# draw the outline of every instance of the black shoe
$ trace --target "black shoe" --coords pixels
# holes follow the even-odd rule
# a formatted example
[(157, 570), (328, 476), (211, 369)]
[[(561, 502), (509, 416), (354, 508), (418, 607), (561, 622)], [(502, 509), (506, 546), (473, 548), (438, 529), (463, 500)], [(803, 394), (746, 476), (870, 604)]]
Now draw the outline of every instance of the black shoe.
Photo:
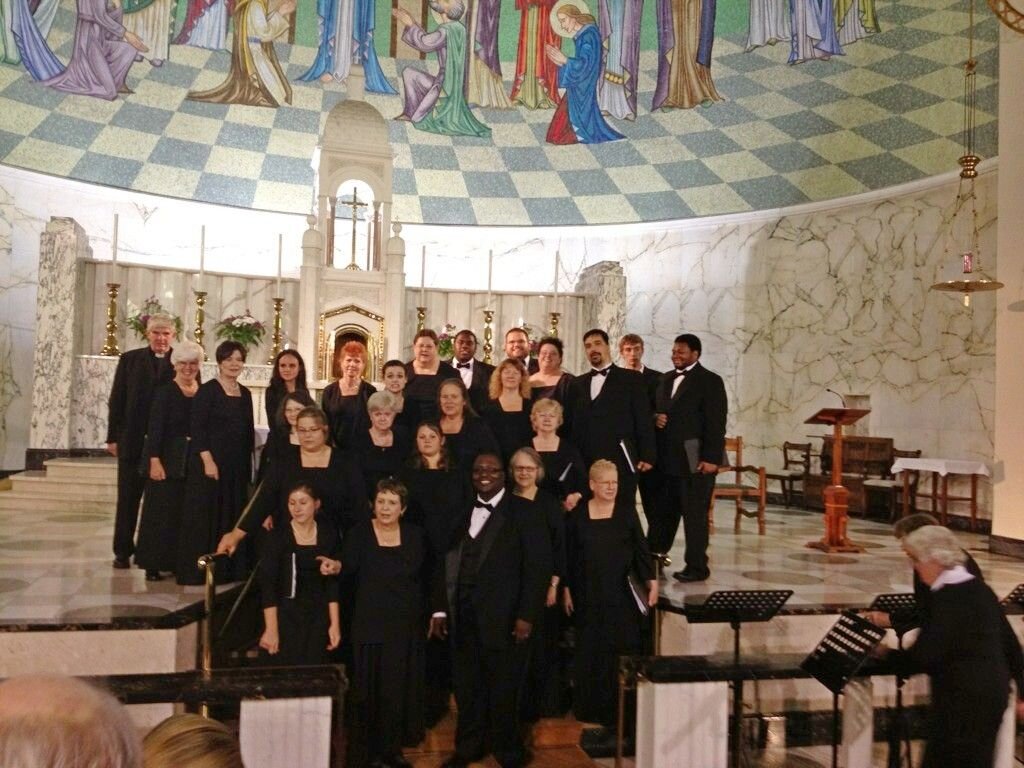
[(149, 582), (157, 582), (162, 581), (163, 577), (158, 570), (146, 570), (145, 580)]
[(112, 563), (112, 567), (115, 569), (123, 570), (131, 568), (130, 559), (128, 558), (115, 557)]
[(701, 582), (706, 580), (710, 577), (710, 572), (706, 571), (702, 573), (698, 573), (690, 571), (682, 570), (673, 573), (673, 577), (677, 580), (684, 583)]

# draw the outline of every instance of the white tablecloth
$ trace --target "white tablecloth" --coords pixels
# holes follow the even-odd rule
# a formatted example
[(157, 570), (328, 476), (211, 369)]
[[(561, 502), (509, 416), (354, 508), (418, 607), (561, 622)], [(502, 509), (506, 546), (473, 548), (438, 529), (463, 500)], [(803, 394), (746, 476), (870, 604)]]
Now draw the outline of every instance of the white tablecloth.
[(969, 475), (976, 474), (991, 477), (991, 471), (987, 464), (981, 461), (934, 458), (897, 458), (891, 469), (892, 474), (896, 474), (904, 470), (916, 470), (936, 472), (943, 476), (948, 474)]

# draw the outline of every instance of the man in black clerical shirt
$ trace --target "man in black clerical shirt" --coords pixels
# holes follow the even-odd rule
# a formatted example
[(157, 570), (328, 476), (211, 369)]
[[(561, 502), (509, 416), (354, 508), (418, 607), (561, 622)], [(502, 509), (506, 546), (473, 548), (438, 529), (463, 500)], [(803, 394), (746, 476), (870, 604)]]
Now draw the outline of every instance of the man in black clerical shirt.
[(158, 386), (173, 379), (174, 371), (170, 361), (171, 342), (175, 332), (174, 317), (164, 314), (154, 314), (149, 317), (146, 331), (148, 346), (123, 353), (119, 359), (109, 400), (106, 450), (118, 460), (118, 487), (113, 544), (113, 568), (124, 569), (130, 567), (130, 559), (134, 553), (134, 539), (140, 503), (148, 474), (139, 473), (139, 463), (147, 430), (152, 396)]
[(538, 517), (531, 503), (506, 491), (501, 460), (495, 454), (483, 453), (474, 460), (471, 479), (477, 496), (468, 512), (460, 538), (445, 558), (443, 584), (439, 577), (433, 591), (434, 612), (431, 621), (430, 636), (442, 637), (451, 632), (453, 653), (453, 684), (458, 712), (454, 754), (442, 764), (443, 768), (464, 768), (492, 753), (502, 768), (519, 768), (528, 762), (520, 731), (518, 697), (526, 659), (527, 641), (543, 604), (552, 570), (550, 544), (544, 521)]
[(530, 355), (530, 347), (529, 336), (523, 328), (514, 327), (507, 330), (505, 336), (504, 351), (507, 358), (516, 360), (522, 363), (531, 375), (539, 370), (539, 362)]
[(718, 468), (724, 461), (724, 447), (727, 410), (726, 392), (721, 377), (703, 367), (699, 361), (702, 351), (700, 339), (692, 334), (683, 334), (675, 338), (672, 350), (674, 371), (665, 373), (657, 390), (655, 419), (657, 427), (659, 463), (663, 477), (662, 496), (654, 520), (649, 520), (648, 541), (653, 552), (667, 552), (673, 544), (681, 516), (684, 524), (685, 542), (685, 568), (672, 574), (679, 580), (686, 582), (706, 580), (710, 574), (707, 555), (708, 537), (707, 513)]
[(453, 363), (469, 393), (471, 404), (478, 415), (489, 398), (488, 389), (491, 375), (494, 369), (492, 365), (475, 359), (478, 342), (475, 333), (468, 329), (462, 329), (456, 335), (454, 341), (454, 356)]
[(598, 459), (608, 459), (617, 465), (619, 479), (618, 501), (635, 506), (638, 475), (650, 471), (656, 460), (656, 447), (652, 411), (642, 377), (637, 373), (613, 365), (607, 332), (593, 328), (583, 335), (584, 349), (592, 370), (575, 378), (570, 386), (568, 400), (572, 414), (571, 439), (582, 455), (588, 468)]
[[(663, 373), (643, 365), (643, 358), (645, 349), (643, 338), (637, 334), (629, 333), (622, 336), (618, 346), (620, 358), (625, 369), (638, 372), (643, 379), (649, 402), (653, 414), (657, 387)], [(638, 476), (638, 484), (644, 512), (649, 524), (651, 519), (656, 513), (655, 508), (660, 499), (661, 487), (661, 475), (658, 462), (651, 470)]]

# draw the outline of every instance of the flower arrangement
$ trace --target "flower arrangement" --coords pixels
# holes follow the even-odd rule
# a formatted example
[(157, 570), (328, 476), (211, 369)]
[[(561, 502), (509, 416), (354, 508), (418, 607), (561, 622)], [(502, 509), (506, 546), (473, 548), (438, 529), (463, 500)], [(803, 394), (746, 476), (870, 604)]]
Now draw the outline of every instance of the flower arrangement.
[(259, 345), (266, 330), (265, 325), (253, 317), (248, 307), (243, 314), (225, 317), (215, 325), (215, 334), (217, 339), (235, 341), (247, 348)]
[(163, 307), (156, 296), (151, 296), (143, 301), (142, 307), (137, 307), (129, 300), (127, 304), (127, 314), (126, 325), (142, 340), (146, 340), (147, 325), (150, 317), (155, 314), (170, 314), (174, 317), (175, 333), (175, 338), (180, 340), (183, 329), (181, 317), (175, 316)]
[(527, 323), (522, 323), (520, 326), (525, 332), (528, 338), (529, 354), (531, 358), (535, 358), (539, 350), (539, 342), (546, 334), (541, 330)]
[(448, 361), (452, 359), (454, 355), (454, 340), (456, 333), (458, 327), (450, 323), (445, 323), (438, 333), (438, 351), (439, 357), (443, 360)]

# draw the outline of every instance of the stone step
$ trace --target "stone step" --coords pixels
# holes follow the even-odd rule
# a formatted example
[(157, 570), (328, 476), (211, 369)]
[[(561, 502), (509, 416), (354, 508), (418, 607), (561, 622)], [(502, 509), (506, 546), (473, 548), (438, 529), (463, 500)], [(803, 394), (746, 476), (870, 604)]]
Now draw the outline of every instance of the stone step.
[(42, 498), (35, 495), (26, 496), (12, 491), (0, 492), (0, 513), (18, 513), (41, 514), (75, 512), (89, 512), (109, 514), (112, 521), (117, 503), (109, 501), (98, 501), (67, 499), (68, 498), (52, 499)]
[(37, 497), (87, 500), (92, 501), (116, 501), (117, 491), (116, 485), (104, 482), (91, 482), (74, 479), (55, 480), (42, 471), (28, 471), (11, 476), (12, 490), (5, 493), (17, 493)]
[(56, 479), (66, 479), (73, 478), (116, 483), (117, 469), (117, 461), (112, 457), (97, 457), (95, 458), (67, 458), (53, 459), (43, 462), (46, 468), (47, 476)]

